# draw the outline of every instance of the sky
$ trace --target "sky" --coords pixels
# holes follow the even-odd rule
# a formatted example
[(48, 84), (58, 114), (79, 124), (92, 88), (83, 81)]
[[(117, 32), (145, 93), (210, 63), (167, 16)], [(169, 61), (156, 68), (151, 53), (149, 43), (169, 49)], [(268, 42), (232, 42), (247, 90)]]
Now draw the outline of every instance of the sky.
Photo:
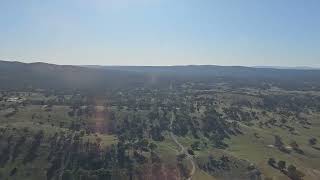
[(28, 62), (45, 62), (59, 64), (90, 65), (181, 65), (200, 64), (256, 66), (303, 66), (320, 67), (320, 0), (314, 0), (0, 0), (0, 59), (4, 60)]

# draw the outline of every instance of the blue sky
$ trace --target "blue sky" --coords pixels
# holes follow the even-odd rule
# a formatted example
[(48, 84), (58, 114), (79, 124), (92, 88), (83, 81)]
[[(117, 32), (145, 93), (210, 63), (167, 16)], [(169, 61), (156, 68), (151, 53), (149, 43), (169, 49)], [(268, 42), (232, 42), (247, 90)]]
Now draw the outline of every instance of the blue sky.
[(30, 0), (26, 1), (16, 0), (0, 0), (0, 60), (15, 60), (27, 62), (41, 61), (60, 64), (89, 64), (112, 65), (174, 65), (197, 64), (237, 65), (253, 66), (258, 65), (293, 66), (309, 66), (320, 67), (320, 0), (314, 0)]

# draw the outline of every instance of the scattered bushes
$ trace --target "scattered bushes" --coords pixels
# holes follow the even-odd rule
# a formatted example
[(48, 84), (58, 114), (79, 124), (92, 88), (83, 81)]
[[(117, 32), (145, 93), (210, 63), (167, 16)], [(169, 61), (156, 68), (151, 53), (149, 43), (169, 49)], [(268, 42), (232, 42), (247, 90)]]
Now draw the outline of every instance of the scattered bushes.
[(293, 165), (286, 166), (286, 162), (281, 160), (277, 162), (277, 166), (276, 164), (276, 160), (273, 158), (269, 158), (268, 163), (268, 164), (274, 168), (279, 169), (282, 173), (286, 175), (293, 180), (302, 180), (305, 175), (304, 173), (300, 171)]

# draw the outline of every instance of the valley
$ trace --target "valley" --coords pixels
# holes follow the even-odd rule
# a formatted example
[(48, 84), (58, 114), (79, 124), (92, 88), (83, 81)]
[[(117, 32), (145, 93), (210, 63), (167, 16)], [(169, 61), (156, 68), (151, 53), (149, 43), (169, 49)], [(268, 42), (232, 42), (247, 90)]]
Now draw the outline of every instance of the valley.
[[(245, 79), (228, 81), (226, 77), (217, 82), (211, 81), (199, 82), (196, 77), (192, 79), (182, 79), (177, 75), (169, 81), (165, 79), (166, 74), (156, 73), (153, 77), (158, 77), (154, 83), (130, 84), (130, 78), (125, 86), (111, 86), (105, 89), (101, 85), (83, 89), (79, 86), (77, 90), (61, 84), (55, 88), (44, 89), (30, 78), (30, 85), (25, 87), (2, 87), (0, 94), (0, 179), (50, 180), (91, 179), (103, 180), (108, 179), (194, 179), (214, 180), (233, 179), (267, 180), (298, 179), (316, 180), (320, 175), (320, 147), (318, 141), (320, 137), (320, 93), (317, 86), (294, 89), (292, 85), (278, 87), (275, 82), (262, 81), (256, 85), (251, 78), (244, 85)], [(143, 72), (140, 77), (149, 76)], [(207, 77), (218, 78), (212, 74)], [(86, 69), (87, 72), (95, 69)]]

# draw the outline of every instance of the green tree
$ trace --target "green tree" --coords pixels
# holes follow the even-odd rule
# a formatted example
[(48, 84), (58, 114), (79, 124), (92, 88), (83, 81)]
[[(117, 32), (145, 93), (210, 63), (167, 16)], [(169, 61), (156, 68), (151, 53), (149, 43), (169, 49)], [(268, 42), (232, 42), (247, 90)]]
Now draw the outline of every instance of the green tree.
[(317, 139), (315, 138), (310, 138), (309, 140), (309, 144), (312, 145), (316, 145), (317, 141)]
[(274, 143), (275, 147), (276, 147), (280, 148), (284, 146), (284, 142), (283, 144), (281, 137), (277, 135), (274, 136), (275, 142)]
[(295, 166), (293, 165), (289, 165), (287, 169), (288, 173), (288, 176), (293, 180), (303, 180), (301, 179), (305, 176), (304, 173), (300, 172), (302, 171), (297, 170)]
[(10, 171), (10, 176), (13, 176), (17, 173), (18, 169), (16, 167)]
[(279, 160), (278, 165), (279, 170), (283, 171), (286, 167), (286, 162), (284, 161), (280, 161)]
[(269, 158), (268, 163), (270, 166), (275, 167), (275, 164), (276, 162), (274, 158)]

